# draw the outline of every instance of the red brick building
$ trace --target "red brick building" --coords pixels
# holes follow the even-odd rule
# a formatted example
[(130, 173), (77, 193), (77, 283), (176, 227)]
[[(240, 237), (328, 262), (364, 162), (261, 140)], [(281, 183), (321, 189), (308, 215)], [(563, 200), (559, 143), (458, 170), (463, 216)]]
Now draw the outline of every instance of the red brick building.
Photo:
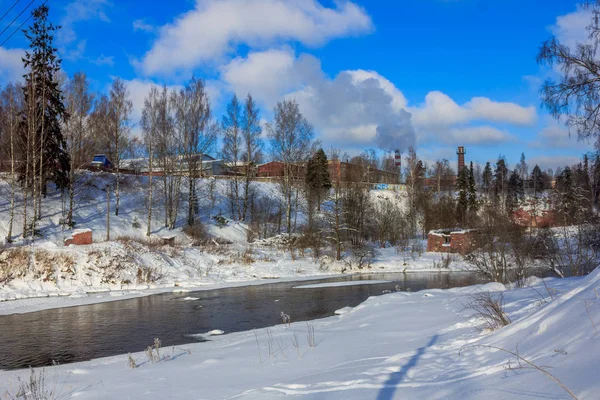
[(463, 255), (467, 255), (477, 248), (477, 230), (461, 230), (443, 229), (441, 230), (435, 230), (428, 232), (427, 251), (432, 252), (457, 253)]

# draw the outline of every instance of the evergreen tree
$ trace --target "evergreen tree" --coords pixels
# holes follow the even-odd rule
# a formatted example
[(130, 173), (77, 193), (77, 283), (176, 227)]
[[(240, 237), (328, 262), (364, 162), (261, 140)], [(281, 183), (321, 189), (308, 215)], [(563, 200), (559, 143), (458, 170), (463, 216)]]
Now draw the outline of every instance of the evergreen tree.
[(543, 190), (544, 190), (544, 183), (543, 174), (539, 166), (536, 164), (532, 171), (531, 178), (533, 186), (534, 192), (534, 196), (537, 197), (537, 194)]
[(505, 197), (507, 188), (507, 184), (509, 176), (507, 167), (504, 159), (501, 157), (497, 160), (494, 176), (494, 196), (496, 201), (501, 200), (502, 202), (505, 201)]
[(464, 227), (466, 223), (469, 204), (469, 169), (465, 167), (459, 173), (457, 179), (456, 185), (458, 192), (458, 199), (456, 209), (456, 218), (457, 222), (460, 226)]
[(474, 171), (473, 162), (470, 162), (468, 181), (469, 185), (468, 202), (468, 210), (471, 217), (475, 217), (478, 208), (477, 199), (475, 179)]
[(309, 160), (307, 164), (306, 175), (305, 179), (310, 198), (316, 200), (318, 210), (320, 211), (321, 198), (332, 186), (329, 172), (327, 156), (326, 155), (322, 148), (319, 148)]
[[(65, 150), (66, 144), (61, 128), (63, 122), (68, 119), (63, 100), (63, 95), (56, 76), (60, 69), (61, 61), (56, 54), (57, 50), (53, 46), (54, 32), (59, 28), (48, 21), (48, 6), (42, 5), (32, 12), (34, 20), (33, 25), (24, 31), (29, 43), (30, 50), (26, 52), (23, 59), (24, 67), (27, 71), (23, 88), (25, 108), (19, 130), (24, 158), (19, 167), (19, 177), (21, 182), (32, 191), (33, 209), (32, 227), (36, 225), (41, 213), (41, 200), (46, 191), (46, 182), (51, 179), (58, 188), (65, 188), (68, 183), (68, 174), (70, 163), (68, 154)], [(24, 236), (27, 232), (27, 218), (24, 211)], [(27, 195), (24, 199), (24, 209), (26, 209)]]
[(574, 188), (571, 168), (566, 166), (557, 177), (556, 182), (555, 193), (557, 208), (563, 218), (565, 223), (570, 224), (577, 210), (576, 209)]
[(493, 180), (493, 175), (491, 166), (490, 162), (487, 162), (484, 168), (483, 174), (482, 177), (482, 188), (486, 194), (489, 194), (489, 192), (492, 186)]
[(518, 207), (519, 202), (523, 197), (523, 185), (521, 177), (519, 172), (516, 167), (511, 174), (507, 186), (507, 192), (506, 209), (512, 212)]

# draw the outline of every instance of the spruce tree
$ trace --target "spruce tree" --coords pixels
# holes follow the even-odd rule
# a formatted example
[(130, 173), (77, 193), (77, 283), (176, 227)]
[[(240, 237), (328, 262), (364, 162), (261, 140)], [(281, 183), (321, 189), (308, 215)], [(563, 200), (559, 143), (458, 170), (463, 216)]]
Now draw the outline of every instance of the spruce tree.
[(459, 173), (457, 178), (457, 182), (458, 198), (456, 209), (456, 219), (458, 224), (462, 227), (464, 227), (466, 223), (467, 215), (469, 204), (469, 170), (465, 166)]
[[(65, 151), (66, 143), (61, 129), (62, 123), (68, 119), (68, 114), (65, 109), (63, 98), (56, 75), (60, 70), (61, 60), (57, 57), (57, 49), (53, 46), (54, 32), (59, 28), (48, 21), (48, 6), (42, 5), (32, 12), (34, 22), (24, 33), (30, 44), (23, 59), (24, 67), (27, 71), (23, 88), (25, 108), (20, 126), (21, 144), (25, 157), (19, 168), (20, 179), (24, 186), (32, 191), (33, 205), (33, 227), (41, 215), (41, 198), (46, 192), (46, 182), (51, 179), (59, 189), (67, 186), (70, 165), (68, 153)], [(26, 216), (25, 215), (24, 226), (27, 231)], [(26, 195), (23, 203), (27, 202)]]
[(53, 47), (54, 32), (59, 28), (48, 21), (48, 8), (45, 4), (33, 11), (34, 24), (24, 32), (30, 43), (30, 50), (26, 52), (23, 62), (28, 72), (25, 76), (24, 94), (25, 104), (32, 104), (33, 108), (30, 112), (26, 113), (22, 122), (22, 134), (25, 139), (27, 135), (28, 122), (33, 129), (29, 144), (37, 148), (38, 156), (36, 160), (30, 160), (37, 164), (37, 170), (40, 175), (42, 191), (47, 180), (51, 179), (60, 188), (65, 187), (68, 182), (69, 158), (65, 150), (66, 144), (61, 128), (61, 123), (68, 118), (64, 103), (63, 94), (55, 77), (60, 70), (61, 61), (56, 54), (57, 49)]
[(502, 201), (505, 200), (508, 179), (509, 177), (508, 173), (508, 169), (506, 165), (505, 161), (502, 157), (497, 160), (494, 176), (494, 192), (495, 198), (497, 201), (500, 197)]
[(321, 147), (309, 160), (307, 164), (305, 180), (309, 194), (309, 198), (316, 200), (317, 204), (317, 209), (320, 211), (321, 198), (332, 186), (329, 172), (327, 156)]
[(508, 181), (507, 188), (507, 192), (506, 209), (512, 212), (518, 207), (519, 202), (523, 197), (523, 185), (520, 173), (516, 167), (512, 172)]
[(470, 162), (468, 181), (469, 185), (468, 202), (468, 210), (471, 217), (474, 217), (477, 211), (478, 206), (477, 201), (475, 178), (474, 173), (473, 162)]
[(537, 197), (538, 192), (540, 192), (545, 189), (544, 188), (544, 184), (543, 175), (541, 170), (539, 166), (536, 164), (532, 171), (531, 178), (534, 190), (534, 197)]
[(487, 162), (484, 168), (484, 170), (482, 176), (482, 184), (483, 182), (482, 189), (486, 192), (484, 193), (489, 194), (489, 192), (492, 186), (493, 180), (493, 175), (491, 166), (490, 162)]

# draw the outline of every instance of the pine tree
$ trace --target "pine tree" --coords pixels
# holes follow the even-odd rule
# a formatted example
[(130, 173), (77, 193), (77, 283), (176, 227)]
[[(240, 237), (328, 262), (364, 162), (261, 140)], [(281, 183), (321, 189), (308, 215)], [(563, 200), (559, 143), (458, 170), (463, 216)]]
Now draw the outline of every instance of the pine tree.
[(491, 166), (490, 162), (487, 162), (484, 168), (482, 179), (483, 183), (482, 188), (486, 194), (489, 194), (489, 192), (492, 187), (493, 179), (493, 175)]
[[(66, 144), (60, 125), (68, 119), (58, 81), (55, 78), (60, 69), (61, 62), (53, 46), (54, 32), (59, 28), (48, 21), (48, 6), (42, 5), (32, 12), (34, 20), (33, 25), (24, 32), (30, 44), (30, 50), (26, 52), (23, 62), (27, 71), (23, 88), (26, 110), (20, 125), (21, 145), (26, 156), (19, 169), (20, 179), (27, 188), (32, 190), (34, 215), (32, 225), (36, 224), (41, 212), (41, 196), (45, 194), (47, 181), (52, 180), (58, 188), (65, 188), (68, 183), (68, 173), (70, 165), (68, 154), (65, 150)], [(24, 214), (25, 225), (27, 220), (25, 203)]]
[(457, 179), (458, 200), (456, 210), (456, 220), (459, 225), (464, 227), (466, 223), (469, 203), (469, 172), (468, 168), (463, 168), (459, 173)]
[(533, 186), (534, 192), (534, 196), (537, 197), (538, 192), (540, 192), (545, 189), (544, 188), (544, 184), (543, 175), (541, 170), (540, 167), (536, 164), (532, 171), (531, 178)]

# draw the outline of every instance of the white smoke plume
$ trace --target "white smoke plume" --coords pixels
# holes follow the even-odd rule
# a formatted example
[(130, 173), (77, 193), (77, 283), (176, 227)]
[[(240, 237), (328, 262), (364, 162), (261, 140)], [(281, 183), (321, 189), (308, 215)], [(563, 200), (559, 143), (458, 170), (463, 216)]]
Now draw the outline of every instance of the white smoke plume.
[(415, 145), (416, 141), (416, 136), (414, 128), (411, 121), (411, 114), (402, 108), (399, 112), (394, 113), (394, 116), (384, 123), (377, 126), (375, 139), (377, 146), (383, 150), (390, 152), (398, 150), (402, 153), (406, 151), (410, 147)]

